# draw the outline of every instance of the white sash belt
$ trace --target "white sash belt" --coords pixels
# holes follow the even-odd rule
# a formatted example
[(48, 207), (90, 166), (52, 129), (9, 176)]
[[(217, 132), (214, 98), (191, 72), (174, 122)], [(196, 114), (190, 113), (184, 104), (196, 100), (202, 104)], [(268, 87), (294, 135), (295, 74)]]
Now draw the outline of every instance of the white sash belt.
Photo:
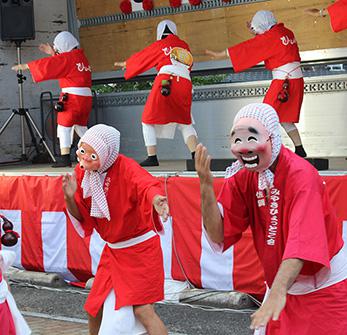
[(86, 96), (92, 96), (92, 93), (90, 88), (88, 87), (64, 87), (66, 88), (62, 88), (62, 93), (66, 93), (75, 95)]
[(188, 68), (186, 66), (182, 65), (183, 66), (175, 65), (165, 65), (161, 67), (158, 73), (159, 74), (165, 74), (172, 75), (185, 78), (185, 79), (190, 80), (191, 80), (190, 76), (190, 72)]
[(130, 247), (141, 243), (155, 236), (157, 234), (152, 230), (144, 234), (128, 240), (119, 242), (113, 243), (106, 242), (109, 247), (113, 249), (120, 249)]
[(287, 78), (289, 79), (293, 79), (302, 78), (303, 74), (301, 68), (300, 62), (291, 62), (293, 63), (288, 63), (272, 70), (272, 75), (274, 80), (275, 79), (283, 80)]

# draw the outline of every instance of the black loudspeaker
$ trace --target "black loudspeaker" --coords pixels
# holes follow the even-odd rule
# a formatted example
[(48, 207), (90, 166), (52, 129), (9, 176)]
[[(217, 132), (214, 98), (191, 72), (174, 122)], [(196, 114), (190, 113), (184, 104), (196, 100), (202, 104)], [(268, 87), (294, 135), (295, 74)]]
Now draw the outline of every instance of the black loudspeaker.
[(22, 41), (36, 38), (35, 37), (35, 30), (34, 17), (33, 0), (0, 0), (0, 9), (1, 31), (1, 40), (6, 41)]

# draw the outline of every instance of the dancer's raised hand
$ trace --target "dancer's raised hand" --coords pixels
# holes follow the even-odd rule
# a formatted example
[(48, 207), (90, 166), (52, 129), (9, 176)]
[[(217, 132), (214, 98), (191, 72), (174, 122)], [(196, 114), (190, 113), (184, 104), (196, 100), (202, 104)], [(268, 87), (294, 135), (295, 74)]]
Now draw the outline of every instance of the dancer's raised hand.
[(62, 186), (65, 198), (69, 198), (69, 199), (73, 198), (75, 193), (77, 189), (77, 183), (75, 175), (75, 173), (71, 174), (73, 175), (68, 174), (64, 175), (62, 181)]
[(208, 183), (213, 183), (213, 177), (210, 169), (211, 157), (208, 153), (207, 148), (200, 143), (199, 143), (196, 148), (195, 155), (195, 168), (199, 177), (201, 182)]
[(40, 44), (38, 48), (39, 48), (40, 51), (52, 56), (56, 54), (52, 46), (48, 43), (43, 43), (41, 44)]

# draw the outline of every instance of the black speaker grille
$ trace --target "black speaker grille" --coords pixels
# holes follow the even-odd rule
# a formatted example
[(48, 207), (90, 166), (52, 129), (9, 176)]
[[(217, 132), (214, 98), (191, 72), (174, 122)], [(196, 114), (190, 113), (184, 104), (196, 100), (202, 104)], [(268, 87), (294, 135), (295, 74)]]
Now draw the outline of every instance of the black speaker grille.
[(0, 0), (0, 4), (1, 34), (1, 39), (4, 41), (13, 41), (33, 39), (35, 38), (35, 26), (34, 21), (33, 0)]

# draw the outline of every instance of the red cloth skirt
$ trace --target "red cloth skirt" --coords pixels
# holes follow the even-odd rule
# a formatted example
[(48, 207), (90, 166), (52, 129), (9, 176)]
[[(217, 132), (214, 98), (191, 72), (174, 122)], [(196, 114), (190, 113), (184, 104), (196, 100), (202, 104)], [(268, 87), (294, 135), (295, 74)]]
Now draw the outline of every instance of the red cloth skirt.
[(192, 124), (191, 115), (192, 93), (192, 84), (190, 80), (180, 77), (172, 76), (171, 85), (171, 93), (167, 96), (163, 96), (161, 93), (161, 88), (162, 80), (168, 80), (171, 76), (167, 74), (160, 74), (155, 77), (152, 89), (147, 99), (142, 117), (142, 122), (148, 124), (165, 124), (173, 122), (183, 124)]
[(88, 121), (90, 113), (92, 109), (92, 97), (88, 96), (83, 96), (68, 94), (68, 99), (64, 103), (64, 110), (61, 112), (57, 112), (57, 123), (62, 126), (69, 127), (76, 125), (87, 126)]
[(278, 322), (271, 321), (268, 325), (266, 335), (273, 335), (347, 335), (347, 279), (336, 284), (318, 291), (303, 295), (287, 295), (287, 302), (285, 308), (281, 314)]
[(269, 104), (276, 110), (279, 117), (280, 122), (284, 122), (295, 123), (299, 122), (301, 106), (302, 104), (304, 93), (304, 81), (302, 77), (297, 79), (289, 79), (289, 98), (287, 102), (282, 103), (277, 99), (278, 95), (282, 88), (283, 80), (276, 79), (272, 80), (271, 84), (263, 102)]
[(16, 335), (16, 332), (14, 322), (8, 305), (6, 301), (4, 303), (0, 304), (0, 334), (3, 335)]
[(104, 302), (111, 289), (115, 289), (116, 303), (115, 309), (127, 306), (151, 304), (164, 299), (164, 277), (163, 260), (159, 236), (156, 236), (134, 246), (121, 249), (112, 249), (106, 245), (102, 253), (94, 282), (85, 304), (84, 308), (90, 315), (95, 316)]

